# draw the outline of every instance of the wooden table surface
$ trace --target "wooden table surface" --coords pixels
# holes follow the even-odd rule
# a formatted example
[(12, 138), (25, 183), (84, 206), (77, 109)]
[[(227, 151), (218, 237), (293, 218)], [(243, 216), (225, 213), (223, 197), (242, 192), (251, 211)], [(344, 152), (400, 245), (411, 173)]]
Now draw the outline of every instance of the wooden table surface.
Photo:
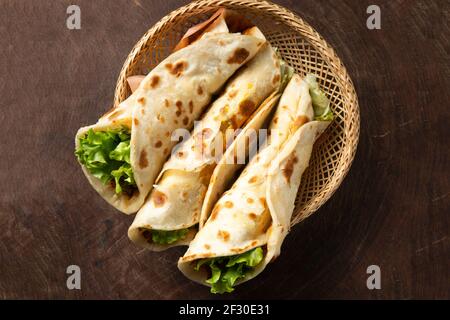
[[(383, 299), (450, 298), (449, 251), (450, 177), (449, 173), (450, 29), (449, 1), (374, 0), (293, 0), (278, 2), (300, 14), (332, 45), (348, 69), (358, 93), (361, 112), (361, 136), (356, 158), (349, 174), (335, 195), (313, 216), (294, 228), (284, 243), (281, 257), (256, 279), (241, 286), (233, 294), (220, 298), (279, 298), (283, 299), (338, 298)], [(190, 282), (177, 269), (175, 261), (186, 249), (177, 248), (161, 253), (145, 251), (132, 244), (125, 233), (133, 218), (115, 212), (88, 184), (73, 154), (75, 132), (81, 126), (93, 123), (111, 105), (117, 77), (128, 52), (143, 33), (163, 16), (187, 2), (180, 0), (96, 0), (58, 1), (0, 0), (0, 46), (2, 54), (0, 59), (2, 110), (0, 173), (3, 189), (0, 195), (0, 298), (50, 298), (99, 299), (122, 298), (169, 299), (214, 298), (207, 288)], [(66, 7), (77, 3), (81, 9), (82, 30), (71, 31), (66, 28)], [(366, 8), (373, 3), (381, 7), (382, 29), (373, 31), (366, 28)], [(81, 266), (81, 290), (67, 290), (66, 285), (66, 267), (73, 264)], [(366, 285), (368, 265), (378, 265), (381, 269), (381, 290), (368, 290)]]

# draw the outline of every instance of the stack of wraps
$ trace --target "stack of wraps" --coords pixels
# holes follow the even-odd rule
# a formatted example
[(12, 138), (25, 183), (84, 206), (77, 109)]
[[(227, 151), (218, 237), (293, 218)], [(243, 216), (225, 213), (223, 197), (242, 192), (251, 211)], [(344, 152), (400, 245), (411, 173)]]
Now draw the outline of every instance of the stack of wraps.
[(76, 154), (86, 176), (93, 187), (110, 204), (124, 213), (129, 214), (139, 210), (151, 190), (156, 179), (176, 142), (172, 138), (172, 133), (179, 128), (190, 129), (210, 102), (211, 98), (240, 67), (253, 58), (264, 45), (266, 40), (254, 36), (237, 33), (228, 33), (227, 27), (222, 23), (215, 23), (214, 27), (207, 26), (211, 29), (193, 42), (173, 53), (152, 70), (140, 83), (136, 90), (129, 98), (100, 118), (96, 124), (81, 128), (76, 135)]
[[(312, 74), (302, 78), (282, 61), (260, 31), (234, 12), (221, 9), (208, 20), (189, 29), (171, 54), (147, 75), (129, 78), (129, 83), (133, 93), (129, 98), (100, 118), (96, 124), (79, 129), (76, 138), (76, 154), (86, 176), (91, 184), (103, 198), (116, 208), (126, 214), (138, 212), (128, 231), (129, 239), (142, 246), (157, 251), (180, 245), (189, 245), (187, 252), (178, 260), (178, 267), (186, 277), (210, 287), (213, 293), (233, 292), (235, 286), (256, 276), (280, 254), (281, 245), (289, 230), (294, 204), (302, 176), (308, 165), (315, 142), (333, 119), (329, 101)], [(268, 124), (269, 135), (263, 146), (251, 157), (251, 150), (257, 140), (248, 137)], [(247, 164), (238, 162), (244, 149), (244, 158), (251, 158)], [(176, 137), (186, 137), (178, 145)]]
[(204, 210), (202, 218), (205, 222), (190, 244), (188, 250), (178, 263), (179, 269), (189, 278), (199, 283), (209, 285), (213, 293), (232, 292), (234, 286), (250, 279), (262, 272), (269, 262), (279, 255), (282, 243), (289, 230), (290, 222), (294, 207), (294, 203), (303, 173), (308, 165), (314, 143), (319, 136), (328, 126), (332, 117), (328, 99), (320, 90), (314, 76), (308, 76), (303, 80), (295, 74), (290, 81), (280, 99), (278, 106), (269, 126), (270, 134), (268, 142), (251, 160), (230, 189), (225, 192), (215, 204), (212, 211)]
[[(268, 42), (265, 43), (256, 56), (235, 74), (226, 85), (221, 95), (215, 100), (191, 133), (188, 139), (174, 149), (171, 157), (165, 164), (147, 201), (139, 211), (129, 230), (129, 238), (139, 244), (153, 250), (162, 250), (174, 245), (188, 244), (196, 233), (201, 211), (210, 181), (217, 164), (221, 161), (222, 155), (230, 144), (230, 135), (226, 134), (228, 130), (234, 131), (243, 127), (242, 133), (250, 129), (259, 129), (274, 106), (277, 100), (282, 78), (281, 72), (284, 65)], [(244, 34), (252, 35), (265, 41), (264, 35), (255, 27), (244, 31)]]

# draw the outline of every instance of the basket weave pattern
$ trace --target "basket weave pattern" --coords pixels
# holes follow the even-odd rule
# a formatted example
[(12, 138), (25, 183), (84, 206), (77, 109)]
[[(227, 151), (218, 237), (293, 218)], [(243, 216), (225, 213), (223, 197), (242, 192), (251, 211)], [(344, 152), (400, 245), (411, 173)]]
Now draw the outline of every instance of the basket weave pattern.
[(188, 28), (205, 20), (220, 7), (236, 10), (249, 19), (260, 28), (273, 47), (277, 47), (284, 60), (302, 76), (312, 72), (317, 78), (330, 100), (335, 119), (328, 129), (315, 145), (309, 167), (303, 175), (301, 185), (297, 196), (295, 210), (292, 217), (291, 225), (298, 223), (312, 214), (331, 197), (341, 183), (348, 171), (355, 154), (359, 136), (359, 110), (357, 98), (353, 84), (345, 68), (333, 50), (317, 32), (298, 16), (281, 6), (265, 1), (243, 0), (199, 0), (177, 9), (163, 18), (142, 37), (132, 50), (125, 62), (120, 74), (115, 91), (115, 105), (126, 99), (130, 94), (126, 79), (133, 75), (146, 74), (168, 55)]

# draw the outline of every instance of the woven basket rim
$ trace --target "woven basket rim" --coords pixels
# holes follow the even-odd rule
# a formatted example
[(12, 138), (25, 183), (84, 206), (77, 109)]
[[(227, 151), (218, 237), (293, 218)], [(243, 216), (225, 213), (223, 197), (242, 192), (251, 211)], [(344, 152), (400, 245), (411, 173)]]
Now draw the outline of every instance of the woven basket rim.
[[(161, 31), (167, 24), (171, 24), (179, 17), (196, 9), (211, 11), (219, 7), (240, 6), (269, 12), (274, 15), (282, 22), (296, 31), (321, 55), (332, 72), (339, 86), (353, 120), (350, 124), (353, 132), (352, 137), (339, 160), (337, 173), (327, 179), (327, 186), (316, 195), (314, 201), (294, 220), (293, 225), (303, 220), (319, 209), (336, 191), (348, 173), (356, 153), (360, 132), (360, 113), (358, 99), (354, 85), (344, 65), (333, 49), (321, 35), (299, 15), (280, 5), (264, 0), (260, 1), (250, 0), (195, 0), (169, 13), (152, 26), (140, 39), (133, 48), (125, 61), (118, 78), (115, 90), (114, 105), (117, 105), (126, 98), (127, 86), (126, 79), (132, 75), (133, 67), (140, 58), (139, 53), (146, 48), (147, 42)], [(296, 211), (292, 216), (295, 217)]]

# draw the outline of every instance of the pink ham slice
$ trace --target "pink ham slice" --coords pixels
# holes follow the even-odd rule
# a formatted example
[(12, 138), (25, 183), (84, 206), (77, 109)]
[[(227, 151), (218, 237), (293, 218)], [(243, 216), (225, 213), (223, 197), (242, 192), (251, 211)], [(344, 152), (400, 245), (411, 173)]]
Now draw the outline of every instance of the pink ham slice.
[[(253, 26), (251, 22), (247, 20), (239, 14), (231, 10), (221, 8), (213, 14), (209, 19), (190, 28), (187, 31), (173, 50), (173, 52), (177, 51), (185, 47), (199, 39), (203, 34), (218, 25), (224, 20), (230, 32), (241, 32)], [(132, 93), (136, 90), (141, 82), (146, 77), (143, 75), (135, 75), (127, 78), (127, 81)]]

